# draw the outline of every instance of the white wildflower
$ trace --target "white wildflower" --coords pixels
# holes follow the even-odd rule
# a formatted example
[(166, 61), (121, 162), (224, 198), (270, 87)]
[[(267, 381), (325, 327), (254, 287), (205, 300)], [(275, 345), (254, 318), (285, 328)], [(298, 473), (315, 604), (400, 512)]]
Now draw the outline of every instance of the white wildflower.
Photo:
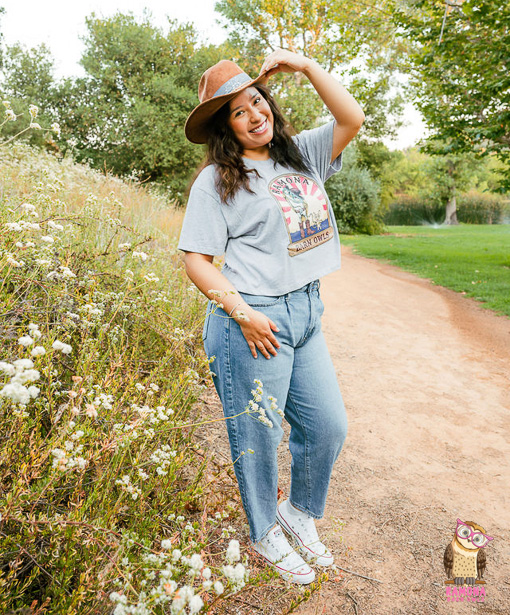
[(68, 354), (72, 352), (72, 347), (68, 344), (64, 343), (57, 339), (53, 342), (52, 347), (53, 349), (57, 350), (61, 350), (64, 354)]
[(16, 268), (20, 268), (24, 266), (24, 261), (20, 259), (19, 261), (10, 255), (9, 255), (6, 260), (7, 260), (7, 263)]
[(9, 363), (4, 361), (0, 361), (0, 371), (4, 372), (6, 375), (10, 376), (14, 376), (16, 372), (15, 366)]
[(31, 336), (35, 338), (40, 338), (42, 335), (39, 329), (39, 325), (38, 325), (34, 323), (29, 323), (28, 328)]
[(15, 121), (17, 118), (16, 114), (14, 113), (12, 109), (6, 109), (5, 113), (8, 120), (11, 121)]
[(203, 568), (203, 562), (200, 555), (196, 553), (191, 556), (190, 560), (190, 564), (189, 564), (192, 569), (198, 572)]
[(27, 388), (18, 382), (12, 382), (5, 385), (0, 391), (0, 395), (8, 398), (15, 403), (27, 405), (30, 400), (30, 394)]
[(65, 470), (67, 462), (67, 456), (65, 451), (61, 449), (57, 448), (51, 451), (51, 453), (55, 458), (52, 465), (53, 468), (57, 467), (58, 469)]
[(236, 312), (235, 312), (237, 320), (239, 320), (243, 322), (249, 322), (250, 320), (249, 318), (244, 311), (240, 310), (236, 310)]
[(39, 110), (37, 106), (33, 104), (32, 103), (29, 107), (29, 112), (32, 119), (34, 119), (37, 117), (38, 113)]
[(182, 552), (178, 549), (174, 549), (172, 552), (172, 561), (175, 563), (179, 561), (182, 555)]
[(224, 593), (224, 588), (223, 584), (219, 581), (216, 581), (213, 586), (214, 590), (217, 595), (220, 595)]
[(232, 563), (240, 560), (240, 546), (238, 540), (231, 540), (227, 549), (226, 556), (226, 560), (230, 563)]
[(202, 600), (199, 595), (194, 595), (189, 602), (189, 609), (190, 615), (193, 615), (199, 613), (202, 608), (204, 604)]
[(85, 405), (85, 412), (88, 417), (92, 418), (96, 418), (98, 415), (98, 413), (95, 405), (90, 403)]
[(18, 343), (23, 346), (26, 347), (27, 347), (33, 344), (34, 343), (34, 339), (30, 336), (29, 335), (25, 335), (18, 339)]
[(68, 268), (69, 267), (64, 266), (60, 266), (60, 268), (62, 272), (62, 277), (67, 278), (75, 278), (76, 276), (77, 275)]
[(34, 362), (30, 359), (18, 359), (13, 362), (14, 366), (15, 366), (17, 371), (24, 369), (30, 369), (34, 367)]
[(8, 222), (3, 225), (9, 230), (19, 232), (23, 230), (23, 227), (17, 222)]
[(138, 258), (143, 262), (147, 260), (148, 256), (149, 255), (144, 252), (133, 251), (132, 255), (134, 258)]
[(161, 541), (161, 548), (167, 550), (172, 548), (172, 541), (169, 539), (165, 539)]
[(42, 130), (42, 128), (40, 124), (36, 122), (31, 122), (30, 124), (30, 128), (36, 129), (38, 130)]
[(34, 385), (32, 385), (28, 387), (28, 391), (31, 397), (31, 398), (35, 398), (39, 395), (40, 391), (40, 389)]
[(152, 273), (149, 273), (145, 275), (144, 278), (147, 282), (155, 282), (155, 283), (159, 282), (160, 278), (156, 276), (156, 275)]
[(41, 241), (43, 241), (50, 244), (50, 243), (54, 243), (54, 239), (52, 236), (44, 235), (46, 236), (41, 236)]
[(238, 563), (234, 569), (234, 579), (238, 581), (243, 581), (246, 573), (246, 570), (243, 564), (239, 563)]
[(40, 356), (45, 354), (46, 352), (45, 348), (42, 346), (35, 346), (31, 351), (31, 355), (35, 357)]
[(63, 225), (56, 223), (52, 220), (50, 220), (47, 222), (47, 226), (53, 229), (63, 231), (64, 229)]
[(57, 137), (60, 137), (60, 131), (61, 133), (60, 125), (56, 122), (55, 122), (51, 125), (51, 129), (57, 134)]
[(209, 580), (211, 577), (212, 573), (210, 568), (206, 567), (202, 572), (202, 576), (205, 580)]

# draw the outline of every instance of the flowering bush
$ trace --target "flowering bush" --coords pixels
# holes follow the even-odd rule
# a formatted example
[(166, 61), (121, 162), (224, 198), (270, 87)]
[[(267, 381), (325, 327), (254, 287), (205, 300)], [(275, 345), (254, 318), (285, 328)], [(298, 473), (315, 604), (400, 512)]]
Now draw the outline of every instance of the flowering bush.
[(0, 613), (9, 612), (31, 604), (38, 613), (200, 613), (242, 589), (249, 580), (247, 562), (223, 525), (230, 513), (207, 515), (203, 509), (203, 460), (193, 440), (194, 405), (209, 374), (209, 363), (196, 336), (204, 311), (204, 299), (183, 275), (174, 235), (161, 229), (179, 227), (166, 200), (66, 161), (59, 162), (20, 143), (0, 151), (0, 180), (4, 188), (0, 206), (0, 302), (2, 306), (0, 354)]

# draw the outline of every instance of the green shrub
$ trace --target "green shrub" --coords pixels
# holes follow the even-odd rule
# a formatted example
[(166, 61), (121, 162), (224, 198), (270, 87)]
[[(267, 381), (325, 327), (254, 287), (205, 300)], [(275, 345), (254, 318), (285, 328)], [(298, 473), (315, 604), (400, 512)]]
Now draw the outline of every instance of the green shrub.
[(445, 217), (445, 206), (432, 203), (415, 196), (401, 195), (396, 201), (391, 204), (384, 217), (384, 223), (388, 225), (397, 226), (401, 225), (406, 226), (412, 226), (426, 224), (443, 224)]
[(340, 232), (349, 233), (375, 234), (382, 230), (380, 188), (379, 182), (373, 179), (369, 171), (356, 165), (358, 154), (355, 145), (351, 144), (343, 154), (343, 168), (341, 172), (336, 174), (327, 182), (326, 187)]
[(460, 196), (457, 202), (457, 215), (459, 222), (474, 224), (500, 224), (503, 220), (505, 200), (499, 195), (471, 191), (468, 193)]
[[(443, 224), (445, 217), (445, 204), (415, 196), (401, 195), (396, 201), (391, 204), (384, 217), (384, 224), (395, 226), (401, 225), (406, 226), (412, 226), (426, 224)], [(471, 224), (502, 224), (505, 213), (505, 200), (501, 196), (488, 193), (482, 193), (475, 191), (457, 197), (457, 217), (459, 222)]]

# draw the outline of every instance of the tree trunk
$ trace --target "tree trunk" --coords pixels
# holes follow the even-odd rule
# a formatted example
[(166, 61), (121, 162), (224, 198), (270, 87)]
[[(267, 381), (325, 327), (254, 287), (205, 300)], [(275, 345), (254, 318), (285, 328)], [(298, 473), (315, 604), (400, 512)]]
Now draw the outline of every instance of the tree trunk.
[(455, 193), (447, 203), (446, 208), (446, 216), (444, 224), (449, 225), (458, 225), (459, 223), (457, 217), (456, 198)]

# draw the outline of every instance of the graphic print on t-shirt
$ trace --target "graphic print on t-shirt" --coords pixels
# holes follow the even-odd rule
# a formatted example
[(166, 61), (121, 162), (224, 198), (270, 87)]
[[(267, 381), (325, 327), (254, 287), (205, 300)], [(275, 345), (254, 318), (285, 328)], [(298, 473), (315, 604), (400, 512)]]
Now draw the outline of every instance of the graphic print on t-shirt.
[(271, 181), (268, 187), (270, 192), (275, 198), (281, 209), (288, 233), (290, 242), (288, 246), (289, 255), (293, 256), (313, 248), (333, 238), (333, 230), (329, 213), (327, 198), (316, 182), (311, 178), (297, 174), (284, 174)]

